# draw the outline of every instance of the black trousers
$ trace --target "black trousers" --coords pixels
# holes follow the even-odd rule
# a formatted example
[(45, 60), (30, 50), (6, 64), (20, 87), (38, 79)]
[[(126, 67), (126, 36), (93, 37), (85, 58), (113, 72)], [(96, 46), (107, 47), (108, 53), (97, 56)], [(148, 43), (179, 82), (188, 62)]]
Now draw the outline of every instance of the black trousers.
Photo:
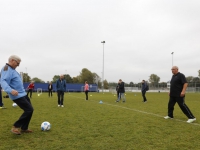
[(12, 101), (14, 102), (23, 110), (24, 110), (23, 114), (20, 117), (14, 124), (15, 127), (20, 128), (23, 130), (27, 130), (29, 125), (30, 121), (31, 120), (34, 109), (33, 109), (32, 105), (28, 96), (24, 96), (24, 97), (19, 98), (15, 100)]
[(85, 91), (86, 99), (87, 101), (88, 99), (88, 91)]
[(33, 89), (28, 89), (27, 96), (29, 95), (30, 92), (30, 98), (32, 98), (32, 93)]
[(146, 93), (146, 91), (142, 91), (143, 101), (146, 102), (147, 100), (145, 95)]
[(58, 105), (63, 105), (64, 97), (64, 91), (57, 91), (58, 101)]
[(195, 118), (191, 111), (190, 110), (185, 103), (185, 97), (170, 97), (168, 105), (168, 116), (172, 118), (175, 116), (173, 116), (174, 106), (176, 103), (177, 102), (180, 108), (185, 115), (190, 119), (191, 119)]
[(48, 90), (48, 92), (49, 98), (51, 96), (52, 98), (52, 90)]
[(0, 87), (0, 107), (4, 106), (3, 105), (2, 99), (2, 95), (1, 86)]

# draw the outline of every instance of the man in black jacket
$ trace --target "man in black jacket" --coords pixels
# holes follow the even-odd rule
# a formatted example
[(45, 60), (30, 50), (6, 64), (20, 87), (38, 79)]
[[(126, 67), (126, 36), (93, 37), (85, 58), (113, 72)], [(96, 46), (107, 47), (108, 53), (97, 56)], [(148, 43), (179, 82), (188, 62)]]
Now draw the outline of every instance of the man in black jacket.
[(146, 96), (145, 96), (147, 89), (146, 90), (147, 86), (147, 85), (145, 81), (146, 80), (142, 80), (142, 85), (141, 90), (143, 98), (143, 102), (147, 102)]
[(52, 93), (53, 87), (52, 82), (49, 82), (48, 87), (48, 93), (49, 97), (52, 97)]
[(117, 100), (115, 101), (118, 102), (119, 102), (121, 97), (123, 100), (123, 102), (126, 102), (125, 96), (125, 92), (124, 83), (120, 78), (118, 84), (119, 82), (118, 86), (119, 84), (119, 95)]
[(188, 107), (185, 103), (185, 94), (188, 83), (187, 82), (184, 74), (180, 73), (177, 66), (173, 66), (171, 70), (172, 70), (173, 75), (170, 82), (170, 91), (169, 96), (170, 96), (168, 104), (168, 116), (164, 117), (166, 119), (171, 119), (175, 116), (173, 116), (174, 106), (176, 103), (177, 102), (182, 111), (188, 118), (188, 119), (187, 123), (191, 123), (195, 121), (196, 119)]

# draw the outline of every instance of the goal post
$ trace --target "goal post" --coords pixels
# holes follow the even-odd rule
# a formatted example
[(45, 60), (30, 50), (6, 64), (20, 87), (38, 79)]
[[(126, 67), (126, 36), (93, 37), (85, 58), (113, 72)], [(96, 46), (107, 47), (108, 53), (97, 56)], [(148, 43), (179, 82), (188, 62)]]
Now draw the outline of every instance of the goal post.
[(42, 93), (42, 88), (37, 88), (37, 93), (39, 97)]

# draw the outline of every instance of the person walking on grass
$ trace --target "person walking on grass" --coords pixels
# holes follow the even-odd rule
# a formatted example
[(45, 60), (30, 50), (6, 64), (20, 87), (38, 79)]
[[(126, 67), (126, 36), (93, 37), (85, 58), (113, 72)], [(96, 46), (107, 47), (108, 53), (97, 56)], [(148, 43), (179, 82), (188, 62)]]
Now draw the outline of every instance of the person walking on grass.
[(120, 97), (120, 101), (121, 100), (121, 96), (119, 92), (119, 83), (120, 85), (119, 81), (116, 87), (117, 97)]
[(58, 107), (64, 107), (63, 103), (64, 99), (64, 93), (66, 90), (66, 80), (65, 80), (63, 75), (60, 75), (60, 78), (56, 81), (56, 85), (58, 100)]
[(52, 97), (52, 94), (53, 86), (51, 81), (48, 85), (48, 93), (49, 97)]
[(173, 66), (171, 70), (172, 70), (173, 75), (170, 82), (170, 91), (169, 95), (168, 110), (168, 116), (164, 117), (166, 119), (172, 119), (174, 117), (173, 113), (174, 109), (174, 105), (177, 103), (182, 111), (188, 118), (187, 123), (191, 123), (195, 121), (196, 119), (188, 107), (185, 103), (185, 94), (187, 87), (188, 84), (186, 80), (185, 75), (179, 72), (177, 66)]
[(34, 89), (34, 82), (32, 80), (31, 83), (28, 85), (27, 90), (28, 88), (27, 97), (29, 94), (30, 92), (30, 98), (32, 98), (32, 93)]
[(145, 80), (142, 80), (142, 85), (141, 89), (143, 100), (144, 103), (147, 102), (146, 96), (145, 96), (147, 89), (147, 82), (146, 84)]
[(115, 101), (118, 102), (119, 102), (122, 97), (124, 104), (126, 101), (125, 96), (125, 92), (124, 83), (120, 78), (118, 84), (119, 82), (119, 95), (117, 100)]
[(87, 82), (88, 81), (85, 81), (84, 92), (85, 90), (86, 99), (84, 100), (88, 100), (88, 98), (89, 86)]
[(24, 111), (20, 118), (15, 122), (11, 130), (12, 133), (19, 135), (23, 132), (26, 133), (30, 133), (34, 131), (28, 129), (30, 121), (31, 120), (34, 109), (33, 108), (30, 100), (25, 91), (21, 78), (20, 74), (15, 70), (20, 64), (21, 60), (21, 58), (15, 55), (11, 55), (8, 60), (8, 63), (2, 68), (1, 73), (1, 85), (5, 92), (7, 92), (11, 100), (15, 103)]

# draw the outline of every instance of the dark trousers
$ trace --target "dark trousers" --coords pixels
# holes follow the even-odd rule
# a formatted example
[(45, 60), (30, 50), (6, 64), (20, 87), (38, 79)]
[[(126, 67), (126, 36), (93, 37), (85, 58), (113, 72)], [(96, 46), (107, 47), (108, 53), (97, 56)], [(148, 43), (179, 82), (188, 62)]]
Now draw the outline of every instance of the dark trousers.
[(168, 105), (168, 116), (172, 118), (174, 117), (173, 114), (174, 106), (176, 103), (177, 102), (180, 108), (185, 115), (190, 119), (191, 119), (195, 118), (190, 110), (185, 103), (185, 97), (170, 97)]
[(85, 91), (86, 99), (87, 101), (88, 99), (88, 91)]
[(142, 91), (142, 93), (143, 101), (146, 102), (147, 100), (145, 95), (146, 93), (146, 91)]
[(58, 101), (58, 105), (63, 105), (64, 95), (64, 91), (57, 91)]
[(4, 106), (3, 105), (2, 99), (2, 95), (1, 86), (0, 87), (0, 107)]
[(24, 110), (23, 114), (20, 117), (14, 124), (15, 127), (20, 128), (23, 130), (27, 130), (32, 116), (33, 112), (34, 109), (33, 109), (32, 105), (28, 96), (24, 96), (24, 97), (19, 98), (15, 100), (12, 101), (14, 102), (23, 110)]
[(52, 90), (48, 90), (48, 92), (49, 98), (51, 96), (52, 98)]
[(30, 92), (30, 98), (32, 98), (32, 93), (33, 89), (28, 89), (27, 95), (27, 97)]

